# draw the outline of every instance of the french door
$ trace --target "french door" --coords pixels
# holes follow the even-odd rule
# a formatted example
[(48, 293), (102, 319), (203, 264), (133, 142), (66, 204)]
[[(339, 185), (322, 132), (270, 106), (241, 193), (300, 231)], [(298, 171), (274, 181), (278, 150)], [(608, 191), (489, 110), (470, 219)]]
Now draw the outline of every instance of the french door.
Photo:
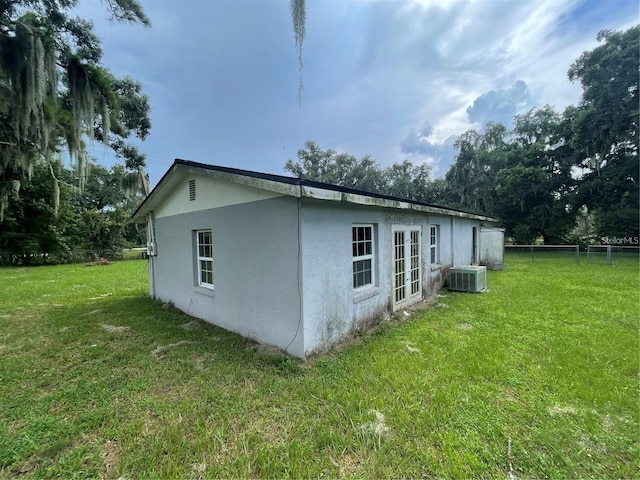
[(393, 304), (395, 310), (416, 302), (422, 298), (421, 269), (421, 232), (420, 227), (408, 226), (394, 226), (392, 230), (393, 238), (393, 260), (394, 264), (393, 273)]

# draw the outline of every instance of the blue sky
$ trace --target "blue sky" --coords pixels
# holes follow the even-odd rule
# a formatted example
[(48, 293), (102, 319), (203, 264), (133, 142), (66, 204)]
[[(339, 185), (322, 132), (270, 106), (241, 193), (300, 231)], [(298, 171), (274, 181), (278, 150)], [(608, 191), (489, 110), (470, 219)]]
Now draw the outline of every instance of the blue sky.
[[(368, 154), (383, 167), (406, 159), (416, 163), (429, 162), (435, 177), (444, 175), (454, 158), (453, 140), (469, 128), (479, 129), (488, 121), (500, 121), (510, 127), (513, 115), (548, 104), (561, 111), (566, 105), (578, 103), (581, 87), (568, 81), (566, 71), (582, 52), (597, 47), (596, 34), (601, 29), (624, 30), (640, 21), (638, 0), (532, 0), (421, 1), (307, 0), (307, 20), (304, 58), (302, 104), (298, 105), (298, 68), (288, 0), (140, 0), (152, 24), (151, 28), (113, 23), (95, 2), (82, 2), (77, 12), (92, 21), (103, 42), (104, 64), (117, 76), (129, 75), (142, 82), (152, 104), (152, 133), (139, 147), (148, 155), (147, 168), (154, 186), (175, 158), (281, 174), (286, 160), (295, 158), (306, 140), (360, 157)], [(105, 166), (115, 161), (100, 145), (91, 145), (88, 150)]]

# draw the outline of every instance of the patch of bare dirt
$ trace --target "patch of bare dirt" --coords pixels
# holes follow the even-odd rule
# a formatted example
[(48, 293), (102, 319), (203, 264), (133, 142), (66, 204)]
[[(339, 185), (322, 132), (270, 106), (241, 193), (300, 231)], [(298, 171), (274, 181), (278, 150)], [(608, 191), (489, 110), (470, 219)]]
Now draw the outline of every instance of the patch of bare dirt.
[[(39, 462), (37, 458), (32, 457), (27, 460), (21, 464), (10, 471), (10, 475), (14, 475), (6, 478), (16, 478), (28, 475), (32, 472), (39, 466)], [(0, 473), (4, 473), (1, 470)]]
[(187, 331), (191, 331), (200, 328), (201, 324), (199, 321), (195, 319), (191, 321), (183, 324), (180, 327)]
[(110, 261), (102, 257), (99, 257), (96, 261), (87, 263), (84, 265), (88, 267), (91, 266), (102, 266), (109, 265), (110, 263)]
[(109, 479), (114, 478), (115, 472), (115, 468), (119, 462), (120, 454), (120, 450), (117, 442), (112, 440), (108, 440), (100, 446), (100, 450), (103, 461), (103, 466), (101, 474), (101, 479)]
[(204, 474), (206, 473), (207, 467), (207, 463), (205, 462), (195, 462), (190, 465), (193, 472), (197, 475), (198, 475), (197, 479), (203, 478)]
[(202, 355), (194, 355), (189, 358), (194, 362), (194, 368), (200, 371), (204, 371), (208, 369), (216, 358), (216, 353), (209, 353)]
[(473, 328), (473, 326), (472, 324), (467, 322), (463, 322), (456, 325), (457, 328), (461, 330), (469, 330)]
[(100, 324), (101, 327), (106, 331), (110, 333), (118, 333), (118, 334), (126, 332), (131, 328), (127, 326), (117, 326), (106, 324)]
[(406, 350), (410, 353), (420, 353), (420, 350), (409, 343), (407, 343), (405, 347), (406, 347)]
[(159, 359), (163, 358), (166, 351), (170, 349), (193, 344), (197, 342), (187, 341), (180, 341), (173, 344), (169, 344), (164, 346), (160, 346), (156, 348), (152, 351), (150, 355), (155, 358)]
[[(362, 456), (358, 453), (345, 453), (340, 459), (336, 466), (339, 468), (339, 478), (357, 476), (361, 468), (362, 462)], [(333, 461), (334, 465), (337, 463)]]
[(576, 414), (576, 410), (574, 407), (570, 406), (565, 406), (555, 405), (551, 407), (546, 411), (552, 416), (559, 415), (571, 415)]
[(249, 350), (253, 350), (262, 355), (268, 356), (283, 357), (287, 354), (281, 349), (275, 346), (263, 344), (252, 344), (247, 347)]

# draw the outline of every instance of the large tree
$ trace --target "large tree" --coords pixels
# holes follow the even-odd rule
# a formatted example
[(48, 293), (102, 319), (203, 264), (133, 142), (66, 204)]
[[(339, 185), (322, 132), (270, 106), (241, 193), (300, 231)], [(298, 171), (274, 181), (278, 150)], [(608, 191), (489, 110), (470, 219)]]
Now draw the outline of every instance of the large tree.
[[(0, 221), (12, 191), (18, 192), (23, 181), (30, 177), (38, 159), (50, 160), (63, 145), (67, 149), (78, 171), (77, 178), (81, 189), (86, 178), (84, 145), (86, 140), (98, 140), (113, 148), (117, 155), (125, 159), (129, 168), (136, 174), (144, 166), (144, 156), (126, 142), (132, 135), (144, 139), (150, 128), (148, 99), (142, 92), (139, 83), (130, 78), (118, 79), (100, 64), (102, 53), (99, 40), (93, 31), (91, 22), (71, 15), (72, 8), (77, 4), (77, 0), (0, 0)], [(104, 4), (114, 20), (150, 25), (137, 0), (105, 0)], [(57, 206), (59, 184), (55, 179), (54, 199)]]
[(549, 105), (539, 109), (532, 110), (525, 114), (515, 116), (511, 150), (509, 161), (498, 174), (496, 179), (497, 213), (503, 219), (508, 230), (512, 231), (517, 239), (531, 243), (536, 237), (542, 237), (545, 244), (560, 244), (571, 230), (575, 222), (575, 212), (572, 208), (575, 182), (572, 176), (572, 168), (576, 163), (574, 152), (566, 138), (567, 128), (567, 121)]
[(484, 132), (470, 130), (459, 136), (454, 145), (459, 150), (454, 163), (446, 174), (445, 178), (449, 188), (448, 203), (479, 212), (484, 212), (494, 214), (496, 209), (495, 203), (497, 199), (494, 180), (498, 170), (509, 160), (505, 159), (509, 154), (508, 137), (509, 133), (503, 124), (490, 122), (485, 128)]
[(546, 244), (564, 241), (574, 227), (577, 215), (591, 212), (588, 224), (593, 224), (601, 236), (638, 237), (639, 203), (638, 176), (640, 167), (638, 161), (638, 92), (640, 28), (636, 26), (624, 32), (601, 31), (598, 36), (601, 46), (582, 54), (569, 70), (569, 78), (573, 81), (580, 81), (584, 89), (580, 104), (566, 108), (561, 115), (548, 105), (514, 117), (514, 129), (509, 132), (503, 125), (489, 123), (482, 132), (472, 130), (461, 135), (455, 143), (458, 150), (454, 164), (447, 173), (445, 194), (453, 204), (499, 216), (503, 221), (509, 235), (521, 243), (529, 243), (541, 236)]
[(603, 236), (635, 237), (639, 235), (639, 163), (638, 159), (639, 115), (640, 26), (636, 26), (623, 32), (601, 31), (596, 38), (603, 44), (590, 51), (584, 52), (568, 71), (570, 81), (579, 81), (584, 89), (580, 105), (568, 109), (567, 115), (571, 115), (573, 120), (571, 140), (581, 156), (580, 166), (583, 175), (580, 182), (577, 206), (586, 206), (595, 217), (596, 231)]
[(322, 150), (315, 142), (307, 141), (303, 149), (298, 150), (298, 158), (297, 163), (290, 159), (285, 163), (285, 170), (299, 178), (303, 178), (321, 182), (329, 183), (355, 189), (377, 192), (383, 189), (385, 181), (382, 171), (374, 160), (367, 156), (358, 160), (355, 156), (345, 153), (339, 153), (332, 149)]
[(509, 235), (515, 238), (518, 243), (530, 243), (541, 236), (546, 244), (562, 242), (573, 226), (576, 212), (572, 209), (575, 195), (575, 181), (572, 177), (572, 167), (577, 163), (575, 153), (567, 138), (571, 122), (548, 106), (514, 117), (514, 130), (509, 131), (503, 124), (489, 123), (482, 132), (471, 130), (460, 136), (455, 145), (458, 149), (456, 160), (446, 175), (449, 203), (500, 217)]

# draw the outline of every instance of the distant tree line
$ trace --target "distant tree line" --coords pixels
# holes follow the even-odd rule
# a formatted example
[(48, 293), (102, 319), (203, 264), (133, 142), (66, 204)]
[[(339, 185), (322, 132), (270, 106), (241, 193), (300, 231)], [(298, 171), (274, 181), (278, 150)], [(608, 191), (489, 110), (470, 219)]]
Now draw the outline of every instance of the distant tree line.
[(384, 169), (368, 156), (359, 160), (348, 154), (320, 149), (314, 142), (307, 142), (295, 162), (289, 159), (284, 168), (296, 176), (376, 192), (485, 213), (500, 218), (507, 233), (516, 243), (527, 244), (541, 239), (547, 244), (596, 242), (599, 237), (638, 237), (640, 209), (638, 138), (639, 105), (638, 82), (640, 67), (640, 27), (636, 26), (624, 32), (601, 31), (597, 38), (603, 44), (583, 54), (569, 67), (568, 78), (581, 83), (584, 90), (579, 104), (568, 106), (561, 114), (548, 105), (514, 117), (514, 128), (510, 130), (500, 123), (488, 123), (482, 131), (468, 130), (457, 139), (455, 161), (443, 179), (430, 179), (430, 169), (426, 164), (414, 165), (407, 161)]
[[(31, 179), (24, 182), (19, 196), (12, 200), (5, 211), (5, 217), (0, 227), (0, 264), (20, 264), (27, 265), (84, 261), (91, 261), (98, 257), (114, 258), (120, 254), (122, 249), (146, 244), (146, 232), (144, 226), (131, 222), (131, 215), (143, 197), (136, 188), (132, 190), (126, 187), (127, 172), (124, 166), (117, 165), (109, 169), (88, 161), (85, 171), (87, 175), (84, 188), (80, 190), (77, 186), (78, 180), (74, 169), (65, 168), (60, 161), (48, 161), (39, 161), (35, 163)], [(56, 210), (52, 200), (54, 196), (50, 168), (54, 169), (59, 187), (60, 204)]]
[(296, 177), (329, 183), (345, 187), (380, 193), (427, 202), (435, 200), (431, 197), (430, 182), (431, 168), (426, 164), (416, 165), (408, 161), (396, 164), (384, 169), (368, 156), (358, 159), (352, 155), (344, 153), (339, 153), (331, 149), (323, 150), (314, 142), (306, 141), (305, 148), (298, 151), (298, 162), (288, 160), (284, 169)]
[[(133, 135), (143, 139), (150, 129), (148, 99), (133, 79), (117, 80), (99, 65), (99, 43), (87, 22), (67, 17), (65, 11), (74, 3), (57, 0), (0, 2), (1, 53), (0, 58), (0, 263), (49, 263), (76, 260), (84, 256), (114, 256), (122, 247), (145, 245), (144, 227), (130, 223), (131, 214), (144, 197), (139, 188), (144, 182), (144, 156), (124, 141)], [(580, 102), (559, 112), (549, 105), (514, 117), (514, 129), (490, 122), (481, 131), (469, 130), (457, 138), (455, 161), (443, 179), (432, 179), (430, 166), (406, 161), (383, 168), (369, 156), (361, 159), (307, 142), (295, 161), (289, 159), (284, 169), (299, 177), (446, 206), (485, 213), (500, 218), (510, 237), (520, 244), (542, 239), (546, 243), (596, 242), (599, 237), (639, 237), (638, 80), (640, 26), (621, 32), (603, 31), (597, 36), (602, 45), (581, 55), (568, 71), (570, 81), (579, 81), (584, 89)], [(84, 149), (81, 139), (89, 137), (106, 142), (125, 162), (109, 169), (91, 162)], [(148, 23), (134, 0), (105, 1), (115, 19)], [(54, 84), (39, 75), (45, 48), (55, 48), (56, 68), (68, 74)], [(94, 91), (74, 91), (69, 69), (82, 68), (82, 72), (76, 71)], [(71, 167), (64, 166), (58, 150), (64, 142), (75, 158)], [(84, 101), (85, 112), (72, 113), (75, 103)], [(24, 100), (27, 92), (36, 93), (36, 103)], [(82, 132), (75, 130), (74, 114), (78, 114)], [(26, 64), (10, 56), (22, 51)], [(33, 16), (26, 7), (35, 8)]]

